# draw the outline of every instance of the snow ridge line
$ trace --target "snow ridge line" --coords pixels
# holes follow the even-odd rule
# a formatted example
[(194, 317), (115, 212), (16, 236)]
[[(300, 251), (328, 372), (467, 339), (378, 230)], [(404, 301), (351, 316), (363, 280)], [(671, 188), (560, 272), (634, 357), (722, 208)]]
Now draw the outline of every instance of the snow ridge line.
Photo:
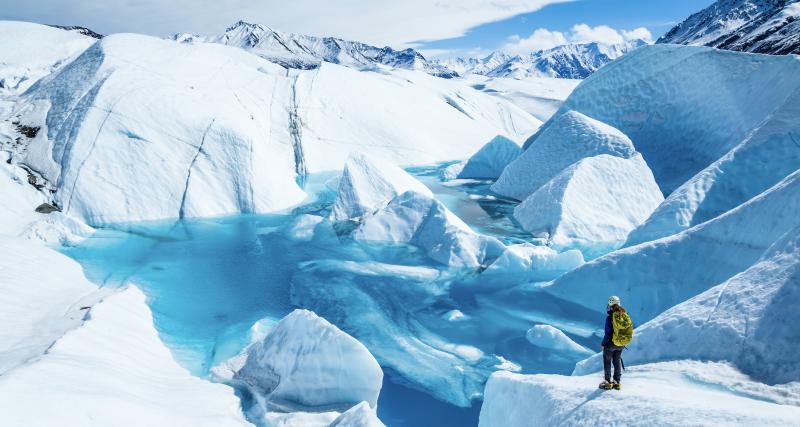
[(216, 119), (215, 117), (211, 121), (204, 132), (197, 150), (188, 168), (187, 174), (185, 182), (185, 186), (182, 197), (181, 201), (181, 205), (179, 211), (179, 218), (183, 220), (185, 213), (185, 206), (191, 175), (192, 170), (197, 160), (203, 149), (204, 143), (207, 135), (210, 130)]
[(307, 171), (302, 144), (302, 131), (301, 133), (302, 122), (298, 114), (297, 93), (296, 87), (299, 76), (296, 76), (291, 86), (291, 101), (289, 113), (289, 131), (292, 142), (294, 154), (296, 181), (301, 188), (304, 186), (307, 176)]

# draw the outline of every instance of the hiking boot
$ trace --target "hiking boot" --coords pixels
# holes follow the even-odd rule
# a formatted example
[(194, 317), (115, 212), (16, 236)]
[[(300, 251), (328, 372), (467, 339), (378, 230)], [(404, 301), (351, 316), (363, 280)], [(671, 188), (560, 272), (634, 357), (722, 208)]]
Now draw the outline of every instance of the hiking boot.
[(616, 381), (615, 380), (612, 384), (612, 388), (616, 390), (621, 390), (621, 386), (620, 382)]
[(604, 380), (604, 381), (600, 383), (599, 388), (604, 390), (608, 390), (612, 389), (613, 385), (611, 382)]

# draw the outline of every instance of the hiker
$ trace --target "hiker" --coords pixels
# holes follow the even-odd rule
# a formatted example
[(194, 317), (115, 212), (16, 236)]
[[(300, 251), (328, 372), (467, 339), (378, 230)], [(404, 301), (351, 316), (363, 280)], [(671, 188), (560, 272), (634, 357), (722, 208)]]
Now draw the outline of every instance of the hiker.
[[(605, 323), (605, 334), (601, 346), (601, 350), (603, 354), (604, 373), (605, 377), (604, 381), (600, 384), (600, 388), (607, 390), (611, 389), (620, 390), (621, 386), (620, 380), (623, 368), (622, 355), (623, 349), (631, 342), (633, 334), (633, 324), (626, 310), (621, 306), (619, 297), (615, 296), (611, 296), (608, 300), (607, 309), (607, 317)], [(611, 368), (612, 362), (614, 370), (612, 383)]]

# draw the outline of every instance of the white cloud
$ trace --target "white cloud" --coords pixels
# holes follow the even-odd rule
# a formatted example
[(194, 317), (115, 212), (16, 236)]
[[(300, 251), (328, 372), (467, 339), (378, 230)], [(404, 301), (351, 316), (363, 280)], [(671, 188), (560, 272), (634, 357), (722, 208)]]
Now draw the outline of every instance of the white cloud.
[(648, 42), (652, 42), (652, 36), (649, 30), (643, 27), (638, 28), (628, 31), (624, 30), (620, 31), (605, 25), (593, 27), (586, 24), (576, 24), (568, 32), (552, 31), (542, 28), (535, 30), (529, 37), (523, 38), (517, 35), (509, 37), (507, 42), (499, 49), (511, 54), (524, 54), (540, 50), (548, 49), (569, 43), (584, 43), (597, 42), (605, 44), (616, 44), (635, 39), (643, 39)]
[(627, 40), (631, 40), (640, 39), (644, 40), (648, 42), (652, 42), (653, 40), (651, 32), (646, 28), (640, 27), (630, 31), (622, 31), (623, 37)]
[(332, 35), (379, 45), (391, 45), (397, 47), (411, 46), (417, 41), (437, 40), (461, 36), (470, 28), (538, 10), (546, 5), (571, 0), (402, 0), (295, 0), (291, 1), (267, 0), (175, 0), (168, 2), (161, 0), (59, 0), (10, 1), (3, 8), (4, 19), (17, 19), (43, 23), (87, 26), (101, 33), (122, 32), (138, 32), (162, 36), (177, 32), (216, 34), (239, 19), (260, 23), (283, 31), (319, 35)]
[(568, 43), (568, 41), (564, 33), (540, 28), (536, 30), (528, 38), (522, 38), (515, 36), (510, 37), (508, 41), (501, 50), (505, 51), (511, 54), (521, 54), (550, 48)]

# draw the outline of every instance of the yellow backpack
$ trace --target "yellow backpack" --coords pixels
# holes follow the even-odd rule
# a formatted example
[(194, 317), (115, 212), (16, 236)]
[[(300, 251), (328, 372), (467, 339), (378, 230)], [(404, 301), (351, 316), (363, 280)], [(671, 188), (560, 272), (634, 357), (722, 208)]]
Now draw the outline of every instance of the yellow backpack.
[(612, 314), (612, 325), (613, 329), (612, 342), (615, 346), (623, 347), (628, 345), (632, 341), (633, 335), (633, 325), (632, 321), (627, 313), (622, 311), (617, 311)]

